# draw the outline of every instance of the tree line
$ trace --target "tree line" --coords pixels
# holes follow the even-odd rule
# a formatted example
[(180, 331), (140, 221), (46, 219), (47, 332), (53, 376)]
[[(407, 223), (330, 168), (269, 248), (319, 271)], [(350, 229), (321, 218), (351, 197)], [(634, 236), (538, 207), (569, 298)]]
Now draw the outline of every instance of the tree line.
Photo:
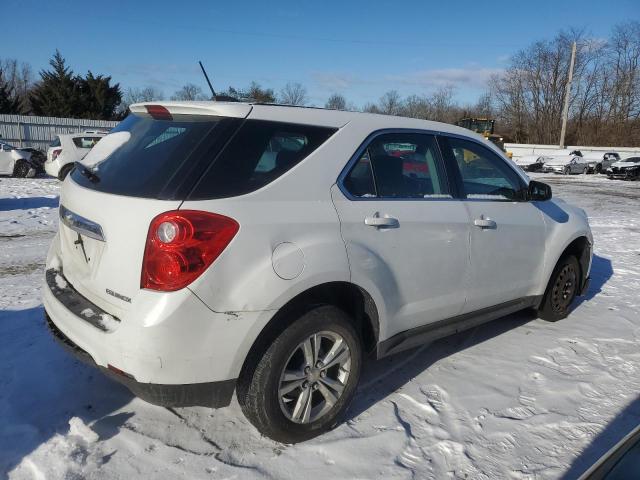
[[(563, 103), (566, 91), (572, 42), (577, 42), (577, 51), (570, 100), (566, 143), (589, 145), (640, 145), (640, 21), (630, 21), (615, 26), (607, 39), (592, 39), (584, 31), (574, 29), (560, 33), (551, 39), (537, 41), (511, 56), (504, 70), (491, 78), (484, 93), (474, 102), (462, 105), (456, 100), (455, 86), (442, 87), (427, 95), (402, 96), (397, 90), (390, 90), (378, 99), (359, 108), (338, 92), (330, 94), (324, 108), (396, 115), (453, 123), (465, 117), (486, 117), (496, 119), (496, 131), (513, 142), (558, 144)], [(163, 92), (154, 86), (123, 89), (108, 76), (89, 72), (85, 75), (75, 74), (57, 50), (50, 62), (50, 68), (39, 72), (39, 79), (34, 81), (31, 66), (13, 59), (0, 60), (0, 113), (12, 113), (96, 119), (119, 119), (125, 117), (129, 105), (137, 102), (165, 100)], [(216, 97), (295, 105), (309, 105), (309, 94), (301, 83), (287, 83), (279, 92), (253, 81), (246, 87), (229, 86), (226, 90), (218, 92)], [(211, 95), (196, 84), (188, 83), (169, 96), (171, 100), (211, 100)]]

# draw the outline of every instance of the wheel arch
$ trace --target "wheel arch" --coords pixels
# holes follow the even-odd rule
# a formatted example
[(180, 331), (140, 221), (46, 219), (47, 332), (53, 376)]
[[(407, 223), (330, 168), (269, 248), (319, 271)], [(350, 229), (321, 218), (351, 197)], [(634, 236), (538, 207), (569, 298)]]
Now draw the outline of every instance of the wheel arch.
[(239, 379), (246, 378), (248, 370), (257, 364), (257, 358), (285, 328), (291, 324), (304, 313), (315, 306), (325, 304), (334, 305), (344, 310), (352, 320), (363, 341), (363, 350), (368, 353), (375, 352), (379, 338), (380, 327), (377, 307), (372, 297), (365, 289), (352, 283), (344, 281), (337, 281), (324, 283), (311, 287), (296, 295), (280, 308), (267, 323), (256, 337), (245, 356), (240, 372)]
[(572, 239), (565, 247), (560, 254), (554, 260), (554, 262), (549, 264), (549, 270), (546, 275), (545, 289), (548, 284), (554, 269), (560, 260), (569, 255), (573, 255), (577, 258), (580, 269), (580, 288), (581, 290), (586, 281), (590, 266), (592, 245), (589, 239), (586, 235), (581, 235)]

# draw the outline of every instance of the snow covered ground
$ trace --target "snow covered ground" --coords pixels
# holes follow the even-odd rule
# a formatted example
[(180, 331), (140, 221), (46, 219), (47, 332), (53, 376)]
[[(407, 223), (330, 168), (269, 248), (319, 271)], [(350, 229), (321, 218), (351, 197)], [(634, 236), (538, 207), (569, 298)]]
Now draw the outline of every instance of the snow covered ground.
[(201, 408), (167, 409), (146, 404), (97, 372), (73, 360), (52, 341), (44, 324), (39, 291), (45, 252), (57, 224), (58, 181), (51, 179), (0, 179), (0, 475), (13, 479), (104, 478), (276, 478), (280, 479), (427, 478), (574, 478), (640, 421), (640, 184), (610, 181), (600, 176), (534, 176), (550, 183), (556, 194), (588, 211), (596, 242), (591, 287), (570, 317), (554, 325), (524, 313), (508, 316), (495, 322), (368, 366), (347, 422), (334, 431), (312, 441), (294, 446), (278, 444), (261, 437), (242, 415), (237, 404), (217, 411)]

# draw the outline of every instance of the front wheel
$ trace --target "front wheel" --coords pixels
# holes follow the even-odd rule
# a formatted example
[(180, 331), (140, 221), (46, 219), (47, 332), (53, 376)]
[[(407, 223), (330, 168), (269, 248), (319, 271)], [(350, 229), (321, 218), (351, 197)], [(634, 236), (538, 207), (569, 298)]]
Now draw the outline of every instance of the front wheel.
[(557, 321), (567, 317), (570, 311), (570, 307), (578, 292), (580, 280), (580, 268), (576, 257), (571, 254), (560, 259), (553, 271), (546, 290), (541, 304), (538, 310), (538, 316), (543, 319), (549, 321)]
[(563, 172), (564, 175), (569, 175), (570, 173), (570, 167), (568, 166), (566, 167), (565, 168)]
[(362, 359), (362, 349), (360, 340), (348, 315), (338, 308), (330, 305), (323, 305), (314, 308), (297, 319), (270, 344), (253, 370), (245, 373), (238, 382), (238, 400), (245, 415), (263, 435), (284, 443), (294, 443), (310, 439), (336, 426), (346, 411), (355, 393), (360, 374)]
[(18, 160), (15, 165), (14, 167), (14, 171), (13, 175), (16, 177), (21, 178), (25, 178), (29, 174), (30, 168), (29, 164), (26, 161), (22, 160)]
[(584, 167), (583, 172), (584, 175), (587, 175), (588, 173), (588, 167)]

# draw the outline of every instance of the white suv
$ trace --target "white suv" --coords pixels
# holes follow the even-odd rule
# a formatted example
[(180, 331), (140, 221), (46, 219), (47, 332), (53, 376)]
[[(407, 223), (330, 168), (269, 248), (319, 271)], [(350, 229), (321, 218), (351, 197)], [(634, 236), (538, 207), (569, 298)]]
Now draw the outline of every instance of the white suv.
[(47, 153), (47, 159), (44, 165), (46, 173), (63, 181), (72, 168), (75, 162), (80, 162), (107, 132), (95, 130), (88, 130), (78, 134), (58, 134), (48, 148)]
[(526, 308), (535, 307), (543, 319), (557, 320), (567, 315), (574, 297), (586, 290), (591, 262), (592, 237), (585, 212), (553, 199), (549, 186), (530, 180), (491, 143), (465, 129), (445, 124), (398, 117), (297, 107), (219, 102), (133, 104), (130, 115), (102, 140), (71, 173), (61, 188), (60, 227), (47, 256), (44, 302), (50, 329), (64, 345), (151, 403), (175, 406), (199, 405), (217, 407), (229, 405), (234, 391), (246, 415), (265, 436), (290, 443), (310, 438), (336, 425), (353, 398), (364, 358), (380, 358)]

